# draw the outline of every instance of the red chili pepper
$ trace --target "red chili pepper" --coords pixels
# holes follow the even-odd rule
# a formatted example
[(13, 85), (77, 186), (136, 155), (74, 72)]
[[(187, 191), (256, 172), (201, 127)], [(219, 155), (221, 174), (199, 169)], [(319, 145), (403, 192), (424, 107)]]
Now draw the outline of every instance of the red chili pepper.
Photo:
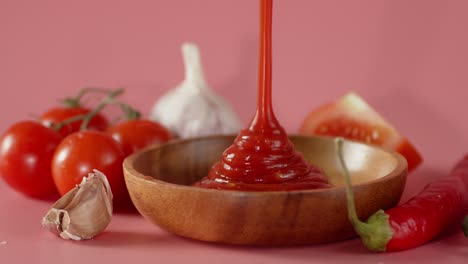
[[(455, 166), (453, 171), (448, 176), (429, 184), (417, 195), (405, 203), (386, 211), (380, 210), (368, 218), (367, 222), (360, 221), (357, 216), (354, 204), (354, 198), (352, 193), (349, 172), (341, 154), (339, 154), (341, 163), (344, 171), (347, 183), (347, 193), (349, 218), (352, 223), (355, 230), (361, 237), (363, 242), (370, 250), (386, 252), (404, 250), (419, 246), (428, 242), (438, 235), (450, 225), (459, 221), (466, 212), (466, 203), (468, 199), (468, 155)], [(337, 143), (338, 153), (342, 153), (341, 150), (342, 140), (338, 139)]]

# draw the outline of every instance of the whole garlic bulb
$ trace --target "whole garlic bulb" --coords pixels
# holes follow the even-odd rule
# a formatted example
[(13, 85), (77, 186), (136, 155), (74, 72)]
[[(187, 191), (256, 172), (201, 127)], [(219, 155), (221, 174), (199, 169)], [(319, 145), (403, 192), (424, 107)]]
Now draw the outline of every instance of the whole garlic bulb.
[(227, 101), (213, 91), (207, 84), (204, 78), (199, 51), (197, 46), (192, 43), (183, 43), (182, 50), (185, 68), (185, 78), (179, 85), (162, 96), (154, 105), (152, 109), (150, 118), (155, 121), (159, 122), (181, 138), (185, 138), (217, 134), (224, 134), (237, 133), (241, 127), (241, 123), (239, 118)]

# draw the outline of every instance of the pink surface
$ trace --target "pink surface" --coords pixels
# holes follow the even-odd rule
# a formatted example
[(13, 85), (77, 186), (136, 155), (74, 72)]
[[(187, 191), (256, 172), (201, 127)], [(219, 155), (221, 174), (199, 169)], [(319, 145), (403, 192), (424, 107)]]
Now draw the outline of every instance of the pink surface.
[[(384, 1), (364, 0), (294, 1), (276, 0), (274, 17), (274, 101), (278, 118), (290, 132), (296, 132), (301, 121), (310, 110), (351, 90), (358, 92), (414, 142), (425, 158), (425, 164), (411, 175), (404, 199), (418, 191), (427, 181), (442, 176), (468, 149), (468, 124), (465, 120), (468, 94), (468, 68), (467, 1), (391, 0)], [(76, 92), (78, 88), (85, 86), (127, 87), (125, 99), (147, 113), (160, 94), (177, 84), (183, 77), (180, 44), (185, 41), (194, 41), (200, 45), (208, 81), (216, 90), (230, 100), (245, 122), (251, 118), (255, 106), (258, 26), (258, 2), (253, 0), (226, 0), (116, 1), (2, 0), (0, 4), (0, 85), (2, 92), (0, 99), (0, 131), (4, 131), (13, 122), (39, 114), (55, 104), (57, 99)], [(137, 215), (116, 215), (107, 232), (94, 240), (82, 243), (63, 242), (40, 228), (40, 219), (51, 203), (30, 200), (15, 193), (0, 182), (0, 263), (94, 263), (104, 259), (115, 262), (142, 261), (212, 263), (220, 259), (225, 263), (309, 263), (338, 262), (400, 263), (417, 261), (459, 263), (468, 258), (468, 241), (459, 233), (446, 235), (421, 248), (395, 254), (372, 254), (363, 249), (358, 240), (319, 246), (291, 248), (256, 248), (230, 247), (201, 243), (176, 237), (154, 227)]]

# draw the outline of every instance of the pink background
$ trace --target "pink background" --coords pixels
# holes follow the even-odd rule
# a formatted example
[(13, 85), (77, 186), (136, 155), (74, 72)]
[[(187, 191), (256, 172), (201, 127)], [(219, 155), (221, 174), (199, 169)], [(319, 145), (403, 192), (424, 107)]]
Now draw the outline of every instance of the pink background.
[[(357, 91), (416, 145), (425, 158), (425, 164), (412, 174), (403, 199), (410, 197), (428, 181), (441, 176), (468, 150), (468, 123), (466, 119), (468, 92), (468, 0), (352, 0), (276, 0), (274, 14), (274, 101), (278, 118), (290, 132), (296, 132), (302, 120), (310, 110), (351, 90)], [(254, 0), (139, 0), (132, 1), (90, 0), (73, 1), (44, 0), (0, 0), (0, 112), (0, 131), (4, 131), (12, 123), (41, 113), (55, 104), (57, 99), (76, 93), (79, 88), (86, 86), (114, 87), (122, 86), (127, 89), (125, 100), (136, 105), (146, 114), (157, 97), (183, 80), (183, 73), (180, 46), (184, 41), (194, 41), (200, 46), (208, 83), (231, 102), (246, 123), (255, 109), (258, 29), (258, 3)], [(8, 241), (6, 245), (0, 244), (0, 262), (26, 260), (36, 263), (73, 263), (83, 259), (93, 262), (104, 256), (110, 260), (158, 260), (165, 264), (170, 260), (198, 263), (212, 262), (218, 258), (227, 263), (300, 263), (358, 261), (380, 262), (422, 260), (428, 263), (444, 257), (448, 261), (465, 260), (468, 255), (468, 241), (459, 233), (445, 236), (424, 247), (396, 254), (371, 254), (362, 249), (357, 240), (320, 246), (282, 249), (233, 248), (195, 242), (169, 235), (151, 225), (136, 215), (117, 215), (107, 233), (93, 241), (82, 243), (63, 242), (42, 230), (38, 222), (51, 203), (28, 200), (10, 190), (1, 182), (0, 241)]]

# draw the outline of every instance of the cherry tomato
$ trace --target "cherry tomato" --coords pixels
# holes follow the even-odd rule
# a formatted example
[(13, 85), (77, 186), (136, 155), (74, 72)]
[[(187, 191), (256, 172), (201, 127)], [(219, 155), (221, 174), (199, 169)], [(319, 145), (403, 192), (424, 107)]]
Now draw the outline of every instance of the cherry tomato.
[[(56, 107), (50, 109), (41, 116), (40, 118), (43, 125), (50, 127), (69, 118), (77, 116), (82, 115), (88, 114), (91, 110), (83, 107)], [(88, 124), (87, 129), (92, 130), (104, 131), (108, 125), (108, 120), (99, 113), (93, 117)], [(64, 137), (74, 132), (79, 132), (82, 121), (80, 120), (71, 123), (62, 127), (59, 131)]]
[(48, 198), (58, 193), (52, 179), (50, 167), (52, 157), (56, 148), (62, 139), (62, 136), (57, 132), (34, 121), (23, 121), (15, 124), (8, 129), (0, 139), (0, 174), (7, 184), (17, 191), (29, 196), (36, 198)]
[(126, 155), (129, 155), (139, 150), (152, 144), (158, 144), (166, 142), (172, 138), (171, 134), (166, 128), (159, 124), (159, 123), (147, 120), (129, 120), (108, 128), (107, 132), (108, 131), (116, 141), (120, 143)]
[(92, 131), (88, 130), (73, 133), (66, 137), (57, 148), (52, 159), (52, 175), (55, 183), (60, 194), (63, 195), (80, 183), (85, 175), (86, 176), (95, 169), (100, 171), (105, 174), (109, 181), (116, 204), (129, 201), (128, 194), (124, 180), (123, 174), (122, 163), (125, 157), (123, 151), (118, 143), (107, 133), (99, 131)]
[(360, 97), (357, 94), (351, 93), (344, 96), (332, 104), (327, 104), (310, 113), (305, 119), (300, 129), (300, 134), (311, 135), (319, 135), (338, 136), (379, 146), (398, 152), (404, 156), (408, 162), (408, 170), (414, 169), (422, 162), (422, 158), (414, 146), (377, 112)]

